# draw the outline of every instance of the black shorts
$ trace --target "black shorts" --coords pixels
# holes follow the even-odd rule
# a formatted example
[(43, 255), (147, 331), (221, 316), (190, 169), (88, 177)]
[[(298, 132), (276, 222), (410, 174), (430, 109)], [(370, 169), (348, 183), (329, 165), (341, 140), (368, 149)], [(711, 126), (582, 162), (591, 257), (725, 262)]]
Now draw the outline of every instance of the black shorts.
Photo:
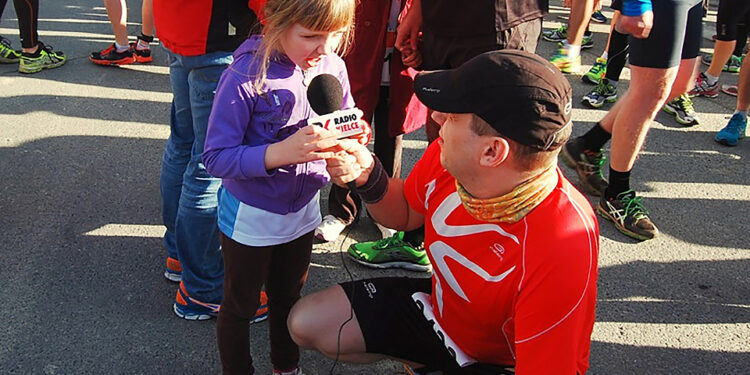
[(446, 374), (474, 375), (485, 374), (501, 374), (505, 373), (502, 367), (494, 365), (476, 364), (463, 368), (458, 365), (453, 356), (445, 346), (412, 298), (412, 294), (419, 292), (430, 294), (432, 287), (430, 278), (387, 277), (353, 281), (340, 284), (349, 299), (362, 331), (368, 353), (375, 353), (422, 364), (433, 370), (441, 370)]
[(702, 3), (685, 0), (660, 0), (653, 2), (653, 11), (654, 15), (653, 26), (647, 39), (641, 39), (629, 36), (630, 64), (635, 66), (665, 69), (679, 65), (681, 59), (691, 59), (698, 56), (702, 37)]
[(622, 9), (622, 0), (613, 0), (611, 3), (610, 7), (612, 10), (621, 11)]
[(737, 25), (740, 24), (750, 25), (750, 0), (722, 0), (719, 2), (716, 26), (716, 39), (723, 41), (735, 41), (737, 38)]

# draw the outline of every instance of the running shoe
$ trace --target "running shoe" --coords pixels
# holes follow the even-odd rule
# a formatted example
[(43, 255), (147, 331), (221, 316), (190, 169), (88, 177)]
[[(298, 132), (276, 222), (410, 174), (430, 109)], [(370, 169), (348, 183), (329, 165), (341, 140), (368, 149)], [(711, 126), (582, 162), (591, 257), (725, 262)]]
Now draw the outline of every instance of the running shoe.
[[(584, 36), (582, 40), (581, 49), (588, 49), (593, 47), (594, 45), (593, 39), (593, 35), (594, 34), (590, 33), (588, 34), (584, 34)], [(558, 48), (564, 48), (564, 43), (566, 39), (562, 40), (563, 41), (558, 42)]]
[(168, 257), (166, 261), (166, 265), (165, 270), (164, 277), (170, 281), (175, 282), (180, 282), (181, 280), (182, 270), (180, 262), (176, 258)]
[(128, 48), (123, 51), (118, 52), (114, 43), (103, 50), (91, 53), (88, 59), (92, 62), (99, 65), (110, 66), (115, 66), (133, 64), (136, 60), (132, 48)]
[(587, 83), (595, 85), (599, 84), (601, 80), (604, 76), (606, 72), (607, 64), (607, 60), (598, 56), (594, 64), (587, 73), (582, 76), (582, 80)]
[(38, 50), (34, 53), (27, 53), (23, 52), (21, 56), (18, 70), (21, 73), (27, 74), (36, 73), (44, 69), (50, 69), (62, 66), (66, 61), (66, 57), (63, 52), (58, 51), (54, 51), (52, 46), (46, 46), (40, 40), (38, 43)]
[(572, 59), (567, 55), (567, 51), (564, 49), (559, 49), (557, 53), (550, 58), (550, 62), (558, 68), (561, 72), (570, 74), (571, 73), (577, 73), (580, 69), (581, 63), (581, 59), (580, 55)]
[(664, 105), (663, 110), (671, 115), (675, 116), (675, 119), (679, 124), (687, 126), (694, 126), (699, 124), (699, 118), (694, 109), (692, 101), (686, 93), (677, 97)]
[[(743, 57), (732, 54), (729, 61), (725, 65), (722, 70), (724, 72), (728, 72), (737, 73), (740, 71), (740, 67), (742, 63)], [(713, 53), (703, 55), (701, 60), (704, 65), (710, 66), (713, 59)]]
[(582, 103), (593, 108), (600, 108), (606, 103), (614, 103), (617, 99), (617, 89), (609, 80), (605, 78), (590, 92), (582, 98)]
[(153, 61), (150, 48), (144, 48), (138, 49), (139, 41), (143, 41), (146, 43), (151, 43), (153, 40), (153, 36), (149, 37), (142, 34), (137, 37), (136, 42), (129, 43), (130, 49), (133, 53), (135, 60), (139, 63), (149, 63)]
[[(173, 308), (175, 314), (179, 317), (188, 320), (195, 320), (199, 321), (212, 319), (218, 315), (221, 305), (202, 302), (195, 299), (189, 296), (185, 289), (184, 284), (180, 282)], [(249, 323), (256, 323), (267, 319), (268, 313), (268, 298), (265, 291), (260, 291), (259, 306), (254, 316)]]
[(578, 175), (584, 190), (588, 193), (595, 196), (601, 196), (609, 184), (603, 175), (603, 166), (606, 160), (603, 154), (602, 150), (595, 152), (585, 149), (583, 137), (578, 137), (567, 142), (562, 148), (561, 157), (564, 163), (575, 170)]
[(190, 297), (185, 289), (184, 284), (181, 280), (175, 299), (173, 306), (174, 313), (179, 317), (187, 320), (200, 321), (207, 320), (217, 316), (220, 309), (220, 304), (206, 303)]
[(697, 96), (703, 96), (709, 98), (714, 98), (718, 96), (720, 89), (718, 80), (713, 84), (709, 84), (706, 77), (705, 73), (701, 72), (696, 78), (695, 87), (687, 93), (692, 97)]
[(11, 48), (11, 44), (9, 40), (5, 38), (0, 36), (0, 63), (4, 63), (8, 64), (17, 63), (20, 61), (21, 55), (21, 50), (15, 50)]
[(332, 215), (327, 215), (323, 217), (322, 221), (314, 231), (314, 236), (322, 241), (329, 242), (335, 241), (346, 227), (346, 224), (336, 217)]
[(356, 243), (351, 245), (348, 250), (349, 256), (356, 262), (372, 268), (400, 268), (414, 271), (431, 272), (431, 265), (428, 256), (422, 244), (418, 247), (414, 247), (404, 240), (404, 232), (400, 231), (393, 236), (376, 241)]
[(735, 55), (731, 55), (730, 59), (727, 63), (724, 68), (724, 71), (732, 73), (739, 73), (741, 68), (743, 58)]
[(726, 146), (736, 146), (739, 140), (745, 137), (747, 122), (747, 116), (736, 112), (730, 119), (727, 125), (716, 134), (715, 141)]
[(723, 84), (725, 85), (721, 85), (721, 92), (731, 96), (736, 97), (738, 96), (738, 87), (737, 85)]
[(559, 42), (564, 41), (567, 37), (567, 25), (564, 24), (557, 29), (546, 31), (542, 33), (542, 38), (547, 41), (554, 42)]
[(603, 15), (601, 11), (594, 11), (591, 16), (591, 20), (592, 20), (599, 23), (604, 23), (609, 19), (604, 15)]
[(624, 234), (633, 238), (640, 240), (648, 240), (654, 238), (659, 232), (657, 228), (649, 217), (649, 213), (642, 203), (642, 198), (637, 196), (633, 190), (628, 190), (617, 195), (616, 197), (607, 199), (606, 197), (602, 196), (596, 209), (599, 214), (608, 220), (612, 221), (617, 229)]

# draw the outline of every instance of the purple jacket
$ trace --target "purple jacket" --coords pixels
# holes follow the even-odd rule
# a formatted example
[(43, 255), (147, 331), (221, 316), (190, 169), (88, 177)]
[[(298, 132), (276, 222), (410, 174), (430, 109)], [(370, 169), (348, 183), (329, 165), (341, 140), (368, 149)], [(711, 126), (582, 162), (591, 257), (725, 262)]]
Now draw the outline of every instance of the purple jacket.
[(262, 95), (256, 94), (252, 87), (254, 73), (258, 71), (259, 65), (255, 58), (260, 42), (260, 36), (253, 36), (240, 45), (234, 53), (234, 61), (222, 75), (219, 81), (209, 120), (204, 151), (202, 156), (205, 167), (211, 175), (221, 178), (224, 187), (243, 203), (275, 213), (284, 214), (297, 211), (306, 205), (329, 180), (324, 160), (284, 166), (268, 171), (265, 167), (265, 153), (268, 145), (283, 140), (307, 124), (307, 119), (316, 115), (312, 110), (306, 96), (307, 85), (314, 76), (325, 73), (338, 77), (344, 90), (343, 108), (354, 107), (344, 61), (335, 54), (329, 54), (320, 61), (319, 65), (304, 72), (283, 54), (276, 55), (270, 63)]

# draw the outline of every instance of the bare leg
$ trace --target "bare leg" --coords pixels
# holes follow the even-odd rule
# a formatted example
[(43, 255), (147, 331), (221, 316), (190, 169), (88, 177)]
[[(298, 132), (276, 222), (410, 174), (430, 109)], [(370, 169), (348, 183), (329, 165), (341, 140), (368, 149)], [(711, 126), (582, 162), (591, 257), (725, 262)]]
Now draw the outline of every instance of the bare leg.
[(341, 286), (336, 285), (308, 295), (299, 300), (291, 310), (287, 323), (291, 337), (299, 347), (314, 349), (331, 358), (338, 358), (341, 362), (362, 363), (369, 363), (388, 358), (383, 355), (367, 353), (365, 343), (358, 320), (352, 311), (349, 300)]
[(715, 41), (713, 58), (707, 72), (711, 75), (715, 77), (719, 77), (725, 65), (729, 59), (736, 45), (736, 41), (725, 41), (717, 40)]
[(750, 107), (750, 58), (745, 58), (741, 67), (738, 85), (738, 93), (736, 110), (743, 111), (747, 111)]
[(567, 40), (569, 44), (579, 46), (582, 44), (583, 38), (585, 33), (586, 25), (588, 25), (591, 15), (593, 12), (593, 0), (573, 0), (571, 7), (568, 31)]
[(153, 0), (143, 0), (142, 5), (141, 14), (142, 12), (142, 33), (147, 36), (153, 36), (154, 32), (153, 7), (152, 9)]
[(124, 46), (128, 45), (127, 20), (127, 6), (125, 0), (104, 0), (104, 2), (107, 12), (115, 37), (115, 42), (119, 45)]

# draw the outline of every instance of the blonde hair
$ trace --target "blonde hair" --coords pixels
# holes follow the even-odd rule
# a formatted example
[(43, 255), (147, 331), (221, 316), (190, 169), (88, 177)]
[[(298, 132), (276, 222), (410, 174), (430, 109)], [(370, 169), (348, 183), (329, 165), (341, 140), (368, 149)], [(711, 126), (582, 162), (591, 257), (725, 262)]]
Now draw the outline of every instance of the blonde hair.
[(344, 35), (334, 52), (341, 55), (348, 51), (353, 39), (353, 29), (355, 9), (355, 0), (268, 0), (263, 10), (265, 18), (265, 24), (263, 28), (263, 36), (259, 52), (256, 58), (260, 58), (259, 70), (253, 84), (256, 91), (260, 93), (261, 89), (267, 78), (267, 72), (272, 54), (279, 51), (280, 41), (286, 31), (297, 23), (309, 30), (330, 32), (344, 29)]

